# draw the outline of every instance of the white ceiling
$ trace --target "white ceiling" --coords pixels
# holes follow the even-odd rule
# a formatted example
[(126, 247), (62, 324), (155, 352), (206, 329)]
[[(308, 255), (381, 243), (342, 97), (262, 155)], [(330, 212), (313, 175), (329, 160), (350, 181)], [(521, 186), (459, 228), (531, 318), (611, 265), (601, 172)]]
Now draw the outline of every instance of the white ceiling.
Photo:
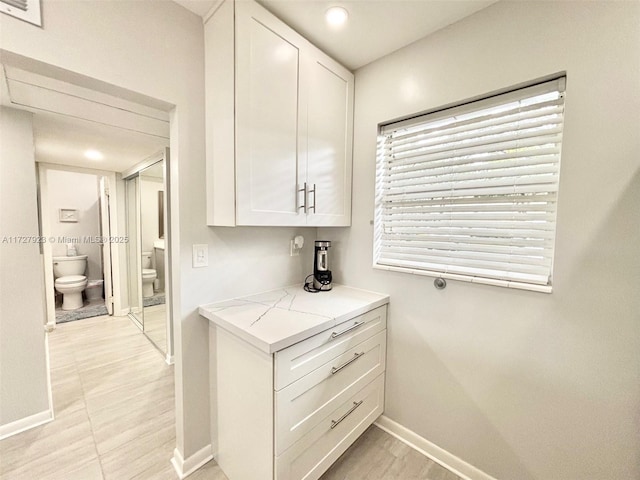
[[(32, 112), (36, 162), (41, 162), (119, 172), (125, 171), (169, 145), (169, 116), (167, 112), (144, 106), (48, 77), (5, 65), (1, 69), (0, 104)], [(86, 150), (98, 150), (103, 156), (103, 160), (88, 160), (84, 154)]]
[[(121, 172), (168, 146), (169, 124), (167, 112), (140, 105), (64, 82), (14, 68), (3, 66), (0, 81), (0, 104), (33, 112), (36, 161)], [(349, 68), (354, 70), (482, 9), (497, 0), (258, 0), (269, 10), (320, 48)], [(324, 22), (324, 13), (331, 6), (341, 5), (349, 11), (349, 22), (342, 29), (332, 29)], [(203, 17), (221, 0), (173, 0)], [(105, 158), (99, 161), (85, 159), (84, 152), (89, 149), (99, 150)]]
[[(154, 154), (170, 143), (168, 139), (143, 134), (114, 126), (96, 123), (72, 117), (44, 112), (35, 112), (34, 119), (35, 154), (36, 161), (41, 162), (66, 165), (110, 171), (122, 172)], [(104, 156), (104, 160), (90, 160), (84, 157), (84, 152), (90, 149), (99, 150)]]
[[(354, 70), (466, 17), (496, 2), (498, 0), (338, 0), (334, 1), (318, 0), (257, 0), (264, 6), (282, 20), (325, 52), (350, 69)], [(325, 11), (332, 6), (342, 6), (350, 13), (347, 24), (339, 29), (329, 27), (324, 20)], [(205, 16), (219, 0), (173, 0), (201, 16)]]

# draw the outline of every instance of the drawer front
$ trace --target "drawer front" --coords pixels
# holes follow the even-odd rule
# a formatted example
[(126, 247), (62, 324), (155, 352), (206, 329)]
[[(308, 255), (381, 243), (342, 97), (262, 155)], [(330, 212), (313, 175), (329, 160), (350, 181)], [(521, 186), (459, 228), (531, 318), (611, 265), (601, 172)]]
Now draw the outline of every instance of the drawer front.
[(309, 338), (280, 351), (275, 354), (275, 389), (280, 390), (343, 353), (364, 340), (386, 328), (387, 307), (384, 305)]
[(382, 374), (353, 395), (322, 418), (321, 422), (288, 449), (275, 459), (275, 480), (317, 480), (360, 435), (384, 412), (384, 374)]
[(280, 391), (275, 393), (276, 455), (280, 454), (321, 422), (326, 415), (379, 375), (385, 371), (386, 345), (386, 329), (385, 329), (327, 363)]

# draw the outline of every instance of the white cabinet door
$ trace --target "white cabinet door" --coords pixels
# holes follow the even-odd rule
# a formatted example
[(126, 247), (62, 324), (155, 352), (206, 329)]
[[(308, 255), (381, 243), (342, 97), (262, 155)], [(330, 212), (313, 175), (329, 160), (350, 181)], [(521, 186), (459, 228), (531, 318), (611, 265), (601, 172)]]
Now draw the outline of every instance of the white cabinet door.
[(254, 2), (236, 2), (236, 220), (238, 225), (297, 225), (307, 223), (304, 213), (299, 209), (298, 186), (299, 182), (298, 151), (300, 124), (298, 104), (300, 57), (300, 49), (286, 38), (288, 31), (284, 31), (280, 22)]
[(307, 93), (307, 181), (314, 192), (310, 194), (308, 224), (314, 226), (349, 226), (351, 219), (352, 132), (353, 93), (354, 79), (351, 73), (331, 59), (318, 52), (307, 62), (309, 86)]
[(207, 221), (208, 225), (331, 226), (350, 226), (353, 105), (353, 74), (326, 55), (256, 2), (226, 0), (205, 23), (205, 50), (207, 154)]

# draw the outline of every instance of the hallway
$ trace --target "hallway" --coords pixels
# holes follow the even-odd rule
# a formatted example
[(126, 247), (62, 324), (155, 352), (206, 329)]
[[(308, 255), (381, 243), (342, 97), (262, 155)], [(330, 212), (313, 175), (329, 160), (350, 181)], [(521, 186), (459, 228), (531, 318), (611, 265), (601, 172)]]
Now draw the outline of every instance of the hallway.
[[(104, 316), (62, 324), (49, 334), (51, 374), (55, 420), (49, 423), (6, 439), (0, 442), (0, 480), (35, 478), (43, 480), (156, 479), (176, 480), (177, 476), (170, 462), (175, 446), (175, 423), (173, 367), (165, 364), (163, 357), (127, 317), (108, 317)], [(225, 478), (215, 463), (211, 463), (189, 478), (196, 480), (206, 478), (215, 480)]]

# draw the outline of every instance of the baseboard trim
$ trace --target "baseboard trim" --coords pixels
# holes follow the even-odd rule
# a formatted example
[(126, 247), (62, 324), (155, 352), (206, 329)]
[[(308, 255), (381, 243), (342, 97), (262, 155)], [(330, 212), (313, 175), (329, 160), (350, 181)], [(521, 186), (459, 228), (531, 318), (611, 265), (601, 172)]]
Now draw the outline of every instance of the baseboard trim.
[(166, 354), (165, 361), (168, 365), (173, 365), (174, 363), (174, 356), (172, 355)]
[(174, 455), (171, 462), (180, 480), (182, 480), (197, 470), (213, 458), (212, 447), (210, 443), (196, 453), (186, 459), (184, 459), (178, 449), (174, 449)]
[(452, 472), (465, 480), (496, 480), (495, 478), (482, 471), (477, 468), (438, 446), (398, 423), (383, 415), (378, 418), (374, 424), (383, 430)]
[(15, 421), (4, 425), (0, 426), (0, 440), (2, 440), (9, 437), (52, 421), (54, 418), (53, 411), (49, 409), (38, 413)]

